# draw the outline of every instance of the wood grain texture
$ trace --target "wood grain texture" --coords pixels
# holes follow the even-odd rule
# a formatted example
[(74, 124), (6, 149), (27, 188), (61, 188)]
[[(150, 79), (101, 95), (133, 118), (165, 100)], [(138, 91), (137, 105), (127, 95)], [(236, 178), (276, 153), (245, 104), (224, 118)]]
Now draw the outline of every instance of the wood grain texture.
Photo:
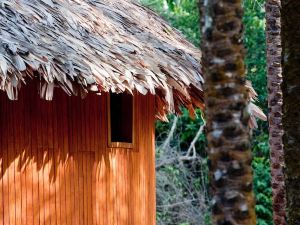
[(155, 99), (153, 95), (135, 95), (135, 115), (136, 143), (134, 149), (108, 148), (107, 129), (107, 96), (90, 95), (85, 99), (67, 96), (61, 91), (57, 91), (53, 101), (47, 102), (41, 99), (30, 85), (28, 90), (20, 92), (19, 101), (10, 101), (4, 94), (0, 94), (0, 131), (2, 135), (0, 139), (1, 146), (0, 153), (1, 170), (0, 177), (0, 225), (26, 225), (30, 224), (47, 225), (155, 225), (155, 187), (154, 142)]

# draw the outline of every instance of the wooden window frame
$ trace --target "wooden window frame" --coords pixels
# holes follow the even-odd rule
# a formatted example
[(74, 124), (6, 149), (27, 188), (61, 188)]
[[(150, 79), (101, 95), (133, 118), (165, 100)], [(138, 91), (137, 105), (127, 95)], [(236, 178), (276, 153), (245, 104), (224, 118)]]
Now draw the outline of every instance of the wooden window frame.
[[(132, 119), (132, 143), (122, 142), (112, 142), (111, 139), (111, 114), (110, 95), (110, 91), (107, 95), (107, 106), (106, 104), (107, 112), (107, 118), (108, 132), (108, 147), (111, 148), (117, 148), (134, 149), (135, 147), (135, 97), (133, 94), (132, 99), (132, 114), (133, 112)], [(120, 94), (122, 94), (121, 92)]]

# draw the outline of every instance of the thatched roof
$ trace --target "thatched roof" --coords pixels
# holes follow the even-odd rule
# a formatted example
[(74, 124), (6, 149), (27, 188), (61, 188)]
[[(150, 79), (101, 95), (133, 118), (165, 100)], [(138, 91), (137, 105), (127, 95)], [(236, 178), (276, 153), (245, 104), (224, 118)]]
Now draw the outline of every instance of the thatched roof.
[(152, 11), (140, 5), (135, 0), (0, 0), (0, 89), (6, 91), (9, 98), (16, 99), (18, 90), (25, 83), (29, 77), (39, 79), (42, 83), (40, 92), (41, 96), (48, 100), (52, 99), (54, 87), (60, 86), (69, 94), (84, 95), (89, 91), (101, 93), (110, 91), (117, 92), (132, 91), (136, 90), (143, 94), (149, 93), (156, 94), (157, 110), (157, 116), (163, 118), (167, 112), (180, 112), (180, 106), (184, 106), (192, 110), (196, 107), (202, 107), (202, 85), (203, 81), (200, 71), (200, 51), (182, 37), (180, 33), (172, 28)]

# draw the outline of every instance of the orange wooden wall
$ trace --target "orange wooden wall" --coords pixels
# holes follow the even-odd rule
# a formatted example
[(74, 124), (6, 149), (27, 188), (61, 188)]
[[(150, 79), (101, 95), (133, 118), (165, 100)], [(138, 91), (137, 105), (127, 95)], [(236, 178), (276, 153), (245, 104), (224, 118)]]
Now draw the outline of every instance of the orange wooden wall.
[(154, 119), (154, 98), (150, 96), (135, 96), (135, 127), (136, 149), (108, 149), (107, 144), (107, 127), (106, 96), (98, 96), (90, 95), (82, 101), (79, 97), (69, 97), (59, 91), (52, 102), (40, 100), (34, 86), (21, 91), (19, 100), (15, 102), (9, 101), (4, 93), (0, 95), (0, 161), (1, 165), (0, 178), (0, 225), (68, 225), (155, 225), (155, 186)]

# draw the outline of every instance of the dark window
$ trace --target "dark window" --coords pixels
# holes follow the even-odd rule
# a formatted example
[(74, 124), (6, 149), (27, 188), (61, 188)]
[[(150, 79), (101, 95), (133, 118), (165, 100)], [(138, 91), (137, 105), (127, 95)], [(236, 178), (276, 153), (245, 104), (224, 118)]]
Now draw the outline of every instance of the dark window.
[(110, 143), (116, 142), (127, 143), (133, 143), (133, 97), (131, 94), (121, 93), (123, 94), (118, 94), (110, 93), (110, 129)]

